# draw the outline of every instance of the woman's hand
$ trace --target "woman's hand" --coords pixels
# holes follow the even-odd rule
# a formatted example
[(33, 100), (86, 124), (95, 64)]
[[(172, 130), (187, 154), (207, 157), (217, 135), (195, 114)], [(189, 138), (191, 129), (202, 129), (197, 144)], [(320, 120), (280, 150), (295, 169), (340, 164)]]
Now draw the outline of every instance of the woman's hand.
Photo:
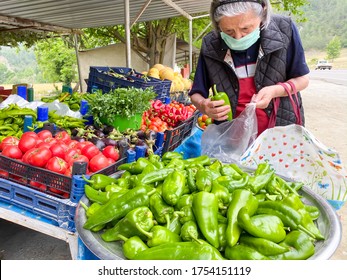
[(228, 114), (232, 108), (228, 105), (222, 105), (224, 104), (224, 100), (213, 101), (209, 98), (201, 101), (199, 105), (203, 112), (211, 118), (218, 121), (222, 121), (227, 119), (228, 118)]
[(255, 102), (256, 104), (256, 108), (264, 109), (267, 108), (272, 99), (276, 96), (279, 90), (281, 90), (281, 86), (275, 85), (271, 86), (268, 86), (263, 88), (256, 94), (254, 94), (251, 100), (251, 102)]

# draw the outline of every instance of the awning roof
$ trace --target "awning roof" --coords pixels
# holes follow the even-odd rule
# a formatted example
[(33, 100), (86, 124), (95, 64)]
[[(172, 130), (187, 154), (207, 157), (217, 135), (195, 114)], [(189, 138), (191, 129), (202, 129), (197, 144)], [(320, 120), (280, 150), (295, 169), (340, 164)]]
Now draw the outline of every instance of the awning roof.
[[(125, 24), (125, 0), (25, 0), (7, 0), (1, 1), (0, 14), (0, 31), (15, 29), (20, 29), (50, 31), (60, 31), (64, 32), (82, 28), (107, 26)], [(129, 1), (130, 15), (130, 22), (139, 21), (146, 21), (179, 16), (183, 15), (189, 19), (193, 18), (197, 15), (203, 13), (207, 14), (210, 7), (211, 0), (137, 0), (135, 1)]]

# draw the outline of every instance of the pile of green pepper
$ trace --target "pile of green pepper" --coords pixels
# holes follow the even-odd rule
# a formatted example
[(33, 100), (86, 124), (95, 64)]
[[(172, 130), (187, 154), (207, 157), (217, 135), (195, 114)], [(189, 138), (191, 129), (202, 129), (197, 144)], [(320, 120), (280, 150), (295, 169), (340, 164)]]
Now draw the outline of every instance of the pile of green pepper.
[(234, 164), (223, 164), (219, 161), (204, 155), (190, 159), (184, 159), (179, 152), (167, 152), (161, 157), (152, 154), (147, 158), (140, 158), (135, 162), (119, 165), (120, 175), (116, 179), (99, 173), (86, 180), (85, 193), (90, 202), (90, 206), (82, 205), (85, 209), (87, 218), (84, 229), (99, 232), (102, 239), (107, 242), (123, 242), (123, 252), (126, 259), (199, 260), (222, 260), (226, 259), (245, 260), (277, 260), (307, 259), (315, 253), (315, 242), (325, 238), (314, 222), (320, 215), (318, 207), (303, 203), (298, 192), (303, 184), (288, 182), (277, 176), (268, 164), (262, 162), (253, 173), (245, 172)]

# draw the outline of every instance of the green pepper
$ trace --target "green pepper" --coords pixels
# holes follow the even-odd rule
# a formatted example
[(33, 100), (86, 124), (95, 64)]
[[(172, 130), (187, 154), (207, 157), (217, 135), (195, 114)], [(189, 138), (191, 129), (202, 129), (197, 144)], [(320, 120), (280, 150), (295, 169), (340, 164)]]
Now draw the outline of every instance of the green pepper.
[(241, 235), (238, 243), (252, 248), (256, 250), (262, 254), (266, 256), (281, 254), (286, 252), (290, 250), (286, 247), (288, 246), (282, 246), (270, 240), (263, 238), (256, 237), (248, 235)]
[(194, 167), (196, 168), (188, 168), (187, 171), (187, 177), (186, 175), (187, 183), (188, 187), (191, 193), (197, 191), (196, 180), (195, 178), (198, 168)]
[[(228, 95), (224, 92), (218, 92), (216, 88), (216, 84), (214, 84), (213, 89), (213, 96), (211, 98), (212, 101), (216, 101), (223, 100), (224, 102), (223, 106), (224, 105), (229, 105), (230, 107), (230, 101)], [(232, 110), (230, 110), (229, 114), (228, 112), (228, 116), (227, 120), (230, 121), (234, 118), (233, 117)]]
[(260, 204), (256, 212), (258, 214), (266, 214), (275, 215), (281, 219), (285, 227), (290, 227), (290, 230), (300, 230), (304, 232), (313, 238), (317, 238), (310, 230), (306, 229), (303, 223), (303, 217), (298, 211), (291, 207), (282, 203), (281, 201), (266, 201), (258, 203)]
[(176, 205), (175, 206), (176, 209), (179, 210), (183, 207), (186, 206), (192, 206), (193, 195), (191, 194), (185, 194), (181, 196), (178, 201)]
[(103, 174), (93, 174), (90, 179), (87, 179), (83, 174), (82, 176), (83, 180), (90, 184), (92, 188), (99, 190), (103, 190), (106, 186), (117, 183), (117, 179), (111, 177)]
[(156, 167), (160, 170), (161, 169), (165, 167), (165, 165), (161, 160), (160, 156), (159, 155), (151, 154), (150, 154), (148, 158), (149, 161)]
[(149, 231), (154, 225), (153, 219), (153, 215), (150, 209), (146, 206), (141, 206), (143, 207), (138, 207), (131, 211), (126, 214), (126, 216), (116, 223), (116, 225), (111, 228), (107, 229), (105, 232), (100, 235), (102, 239), (107, 242), (120, 240), (119, 235), (125, 236), (125, 237), (129, 238), (133, 236), (139, 236), (143, 240), (147, 240), (146, 236), (144, 235), (137, 229), (136, 224), (140, 224), (144, 230)]
[(144, 186), (140, 186), (129, 190), (127, 193), (118, 198), (110, 199), (106, 204), (102, 205), (99, 210), (95, 212), (96, 213), (87, 220), (83, 227), (86, 229), (91, 229), (99, 225), (102, 225), (114, 220), (122, 218), (130, 211), (138, 207), (143, 206), (149, 206), (149, 196), (156, 190), (152, 188)]
[(228, 222), (228, 221), (227, 217), (226, 217), (220, 213), (218, 213), (218, 223), (220, 223), (227, 224)]
[(253, 208), (251, 212), (249, 212), (249, 205), (241, 208), (239, 212), (237, 217), (238, 225), (247, 232), (253, 236), (267, 239), (276, 243), (283, 241), (286, 236), (286, 231), (284, 230), (284, 226), (282, 220), (278, 217), (274, 215), (264, 214), (260, 214), (252, 216), (255, 212)]
[(181, 159), (175, 158), (171, 160), (165, 167), (166, 168), (172, 168), (178, 170), (183, 170), (185, 169), (185, 165), (183, 159)]
[(240, 244), (238, 244), (232, 247), (228, 246), (227, 246), (225, 250), (225, 257), (230, 260), (268, 260), (270, 259), (253, 248)]
[(179, 210), (181, 211), (175, 211), (176, 214), (180, 216), (180, 223), (183, 224), (189, 221), (194, 221), (196, 220), (193, 212), (192, 206), (186, 205), (188, 206), (184, 206)]
[(258, 165), (254, 173), (255, 176), (257, 176), (261, 174), (265, 174), (271, 172), (271, 167), (268, 163), (264, 162), (259, 164)]
[(203, 155), (193, 158), (185, 159), (184, 161), (186, 168), (187, 169), (193, 166), (198, 165), (207, 166), (211, 165), (211, 158), (209, 156), (205, 155)]
[(235, 190), (240, 189), (245, 189), (248, 184), (249, 180), (249, 175), (245, 173), (241, 177), (236, 179), (232, 176), (220, 176), (217, 180), (218, 183), (224, 186), (228, 189), (229, 193), (233, 193)]
[(157, 170), (144, 174), (140, 174), (135, 177), (135, 185), (145, 185), (154, 183), (164, 181), (164, 179), (168, 177), (168, 175), (172, 173), (175, 170), (171, 168), (163, 168), (165, 169)]
[(170, 151), (166, 152), (162, 155), (162, 160), (165, 164), (165, 165), (169, 163), (172, 159), (183, 159), (183, 154), (178, 152)]
[(303, 260), (307, 259), (313, 255), (315, 251), (314, 245), (308, 235), (302, 232), (296, 230), (292, 230), (294, 231), (289, 232), (283, 242), (279, 243), (280, 246), (284, 246), (288, 248), (288, 252), (276, 255), (270, 256), (270, 259), (277, 260)]
[(171, 231), (179, 235), (181, 231), (182, 224), (180, 222), (180, 216), (175, 213), (173, 214), (173, 218), (168, 226), (167, 224), (166, 227)]
[(306, 211), (310, 214), (312, 220), (314, 220), (318, 219), (320, 215), (320, 211), (318, 207), (311, 205), (309, 205), (305, 204), (304, 206)]
[(217, 180), (213, 181), (211, 193), (212, 193), (216, 196), (218, 201), (218, 205), (219, 209), (227, 209), (227, 207), (229, 204), (231, 200), (231, 195), (228, 190), (227, 188), (220, 184), (216, 181)]
[(219, 248), (218, 225), (218, 201), (215, 195), (211, 193), (204, 191), (200, 191), (200, 192), (193, 194), (193, 202), (192, 207), (194, 215), (200, 230), (202, 234), (210, 244), (216, 248)]
[(198, 239), (199, 237), (197, 224), (193, 221), (188, 221), (182, 225), (180, 236), (183, 241), (193, 241)]
[(184, 172), (180, 170), (175, 170), (169, 174), (166, 178), (163, 183), (162, 192), (162, 196), (165, 202), (171, 206), (175, 206), (181, 196), (184, 194), (186, 185), (186, 176)]
[(104, 190), (105, 192), (116, 193), (126, 191), (128, 191), (128, 189), (126, 189), (115, 184), (111, 184), (111, 185), (106, 186)]
[(131, 260), (135, 259), (136, 255), (141, 252), (148, 249), (148, 246), (137, 236), (133, 236), (129, 238), (126, 237), (121, 235), (118, 235), (119, 240), (123, 240), (124, 242), (122, 246), (122, 250), (124, 255), (127, 259)]
[(233, 164), (226, 164), (222, 165), (220, 172), (221, 172), (221, 175), (226, 176), (234, 176), (235, 179), (240, 178), (245, 172), (240, 169), (235, 163), (231, 163)]
[(85, 185), (84, 188), (86, 197), (90, 200), (90, 201), (99, 203), (100, 204), (104, 204), (108, 202), (110, 198), (110, 193), (108, 192), (104, 192), (100, 190), (97, 190), (93, 188), (89, 185)]
[(258, 174), (253, 176), (250, 176), (249, 180), (248, 185), (253, 193), (256, 194), (268, 184), (272, 178), (274, 174), (274, 171), (268, 171), (270, 172)]
[(227, 224), (225, 223), (218, 223), (218, 230), (219, 242), (219, 246), (218, 250), (220, 251), (224, 251), (227, 245), (226, 234)]
[(212, 171), (214, 171), (220, 174), (221, 174), (220, 171), (221, 173), (221, 169), (223, 165), (220, 160), (215, 160), (212, 164), (208, 166), (208, 170), (209, 169)]
[[(126, 177), (121, 177), (117, 179), (117, 183), (116, 184), (121, 187), (127, 189), (130, 187), (129, 180), (129, 179), (131, 175)], [(127, 172), (122, 173), (124, 174)], [(128, 174), (130, 174), (129, 172)]]
[(134, 162), (121, 164), (118, 168), (118, 170), (125, 170), (134, 175), (142, 173), (145, 167), (149, 165), (153, 166), (154, 170), (155, 169), (157, 168), (147, 159), (142, 157), (140, 158), (139, 158)]
[[(80, 204), (84, 209), (86, 213), (86, 217), (88, 218), (94, 214), (101, 206), (100, 204), (96, 202), (92, 203), (89, 207), (81, 201), (80, 200)], [(98, 226), (92, 229), (92, 231), (97, 232), (103, 229), (104, 227), (104, 225), (100, 225), (102, 226)]]
[(304, 208), (296, 210), (302, 215), (302, 225), (309, 231), (314, 235), (317, 240), (324, 240), (325, 238), (320, 231), (313, 221), (310, 215), (306, 210), (305, 208)]
[(174, 212), (174, 208), (166, 203), (158, 192), (156, 192), (150, 197), (149, 202), (149, 206), (151, 210), (156, 221), (161, 224), (167, 224), (168, 227), (170, 224), (171, 216), (172, 216)]
[(222, 256), (219, 251), (208, 243), (201, 240), (198, 242), (194, 241), (180, 242), (167, 243), (157, 246), (148, 249), (137, 254), (134, 259), (137, 260), (225, 260)]
[(233, 192), (231, 201), (230, 201), (227, 212), (228, 226), (226, 231), (226, 235), (228, 246), (232, 247), (238, 242), (242, 229), (239, 227), (237, 217), (239, 210), (243, 207), (247, 205), (252, 205), (256, 209), (258, 202), (257, 200), (249, 190), (243, 189), (238, 189)]
[(196, 186), (198, 191), (203, 191), (210, 192), (212, 188), (212, 184), (213, 180), (212, 174), (210, 170), (205, 168), (201, 168), (203, 169), (198, 169), (195, 177), (196, 179)]
[(150, 231), (146, 231), (139, 225), (141, 224), (136, 224), (137, 228), (142, 234), (146, 235), (148, 239), (147, 243), (148, 247), (153, 247), (158, 246), (165, 243), (180, 242), (181, 240), (180, 236), (166, 228), (166, 227), (158, 225), (153, 226)]

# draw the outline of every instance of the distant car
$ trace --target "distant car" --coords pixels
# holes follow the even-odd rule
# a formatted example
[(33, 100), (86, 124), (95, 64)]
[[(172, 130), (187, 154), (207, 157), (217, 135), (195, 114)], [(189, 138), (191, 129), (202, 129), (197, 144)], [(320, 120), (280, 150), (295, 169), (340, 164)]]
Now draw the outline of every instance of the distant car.
[(330, 70), (332, 69), (332, 64), (330, 63), (326, 60), (319, 60), (316, 65), (315, 68), (315, 70), (323, 70), (327, 69)]

